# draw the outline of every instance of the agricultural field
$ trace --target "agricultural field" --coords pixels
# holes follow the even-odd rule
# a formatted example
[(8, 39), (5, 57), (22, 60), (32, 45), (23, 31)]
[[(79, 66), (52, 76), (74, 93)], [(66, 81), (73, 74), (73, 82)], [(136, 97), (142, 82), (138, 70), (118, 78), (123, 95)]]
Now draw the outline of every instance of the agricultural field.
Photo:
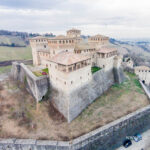
[(0, 38), (0, 44), (3, 44), (1, 43), (11, 45), (13, 43), (20, 46), (26, 46), (25, 41), (24, 43), (23, 39), (20, 38), (22, 37), (16, 36), (11, 36), (1, 35)]
[(56, 111), (48, 100), (44, 100), (37, 104), (31, 95), (28, 94), (22, 84), (15, 82), (9, 79), (0, 83), (0, 138), (24, 138), (57, 140), (70, 140), (74, 138), (84, 134), (97, 128), (105, 125), (121, 117), (137, 110), (150, 104), (135, 74), (125, 73), (127, 78), (125, 82), (121, 84), (115, 84), (106, 92), (102, 96), (97, 99), (90, 105), (74, 120), (69, 124), (66, 121), (60, 113)]
[(12, 47), (0, 46), (0, 61), (13, 60), (23, 60), (32, 59), (31, 47), (30, 46), (24, 47)]

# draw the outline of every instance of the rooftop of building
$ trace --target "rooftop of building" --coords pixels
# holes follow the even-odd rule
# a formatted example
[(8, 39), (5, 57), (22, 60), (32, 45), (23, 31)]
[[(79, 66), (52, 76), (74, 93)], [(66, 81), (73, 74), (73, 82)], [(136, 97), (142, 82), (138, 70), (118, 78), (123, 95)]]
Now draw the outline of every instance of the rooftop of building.
[(50, 61), (54, 62), (58, 64), (67, 65), (71, 65), (85, 60), (90, 59), (90, 56), (80, 55), (82, 54), (76, 54), (72, 52), (63, 52), (59, 53), (52, 58), (51, 59)]
[(29, 39), (32, 39), (30, 40), (42, 39), (49, 39), (47, 37), (41, 36), (37, 36)]
[(89, 37), (92, 38), (101, 38), (102, 37), (109, 38), (109, 37), (99, 34)]
[(60, 40), (71, 39), (75, 39), (75, 37), (73, 37), (62, 35), (58, 35), (58, 36), (50, 38), (48, 39), (51, 40)]
[(146, 70), (150, 70), (150, 68), (146, 66), (136, 66), (135, 69)]
[(95, 49), (95, 46), (84, 42), (83, 42), (76, 44), (75, 49), (76, 50), (80, 50), (91, 49)]
[(72, 31), (76, 31), (81, 32), (81, 30), (74, 28), (71, 29), (66, 31), (68, 32)]
[(98, 50), (96, 51), (99, 53), (108, 53), (117, 51), (117, 49), (113, 47), (103, 47)]

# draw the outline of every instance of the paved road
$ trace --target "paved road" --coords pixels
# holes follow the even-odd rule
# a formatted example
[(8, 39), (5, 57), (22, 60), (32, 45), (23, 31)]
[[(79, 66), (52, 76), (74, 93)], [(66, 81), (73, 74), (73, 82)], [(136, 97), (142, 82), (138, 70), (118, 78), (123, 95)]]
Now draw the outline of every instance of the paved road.
[(136, 143), (137, 142), (132, 141), (132, 146), (131, 146), (127, 148), (121, 147), (115, 150), (143, 150), (141, 149), (146, 150), (150, 150), (150, 130), (147, 131), (142, 134), (142, 138), (144, 138), (142, 140)]

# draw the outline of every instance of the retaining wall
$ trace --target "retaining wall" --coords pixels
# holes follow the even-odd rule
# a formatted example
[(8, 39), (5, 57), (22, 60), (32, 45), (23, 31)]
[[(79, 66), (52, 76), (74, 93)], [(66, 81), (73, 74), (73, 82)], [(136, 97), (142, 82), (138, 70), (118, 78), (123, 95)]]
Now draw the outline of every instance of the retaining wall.
[(148, 106), (128, 115), (117, 120), (102, 127), (97, 129), (71, 141), (66, 142), (60, 141), (53, 141), (26, 139), (0, 139), (0, 150), (111, 150), (116, 148), (121, 145), (126, 136), (130, 136), (136, 134), (134, 133), (139, 133), (144, 131), (148, 128), (150, 127), (150, 105)]
[(49, 87), (49, 80), (48, 76), (45, 76), (37, 77), (22, 63), (20, 64), (16, 62), (13, 62), (11, 72), (11, 77), (16, 80), (21, 81), (25, 86), (29, 93), (32, 94), (33, 97), (38, 101), (39, 101), (47, 94)]

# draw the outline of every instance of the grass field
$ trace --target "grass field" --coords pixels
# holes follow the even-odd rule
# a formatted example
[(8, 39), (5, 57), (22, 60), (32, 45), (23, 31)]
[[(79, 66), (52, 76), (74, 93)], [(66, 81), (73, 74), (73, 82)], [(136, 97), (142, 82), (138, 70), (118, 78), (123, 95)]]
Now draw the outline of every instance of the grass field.
[(91, 68), (91, 70), (92, 74), (100, 70), (102, 68), (95, 66)]
[(0, 67), (0, 74), (9, 72), (10, 71), (12, 66), (7, 66), (3, 67)]
[(32, 59), (31, 47), (30, 46), (26, 47), (6, 47), (0, 46), (0, 61), (13, 60), (23, 60)]
[(119, 118), (145, 106), (149, 105), (148, 99), (139, 83), (136, 76), (130, 73), (126, 73), (127, 79), (124, 83), (120, 84), (114, 84), (110, 89), (97, 99), (90, 105), (74, 120), (69, 124), (66, 121), (52, 106), (49, 101), (43, 101), (37, 105), (34, 99), (24, 90), (23, 85), (14, 83), (10, 80), (0, 84), (0, 90), (0, 138), (28, 138), (39, 139), (62, 140), (69, 140), (84, 134), (99, 127), (103, 126)]

